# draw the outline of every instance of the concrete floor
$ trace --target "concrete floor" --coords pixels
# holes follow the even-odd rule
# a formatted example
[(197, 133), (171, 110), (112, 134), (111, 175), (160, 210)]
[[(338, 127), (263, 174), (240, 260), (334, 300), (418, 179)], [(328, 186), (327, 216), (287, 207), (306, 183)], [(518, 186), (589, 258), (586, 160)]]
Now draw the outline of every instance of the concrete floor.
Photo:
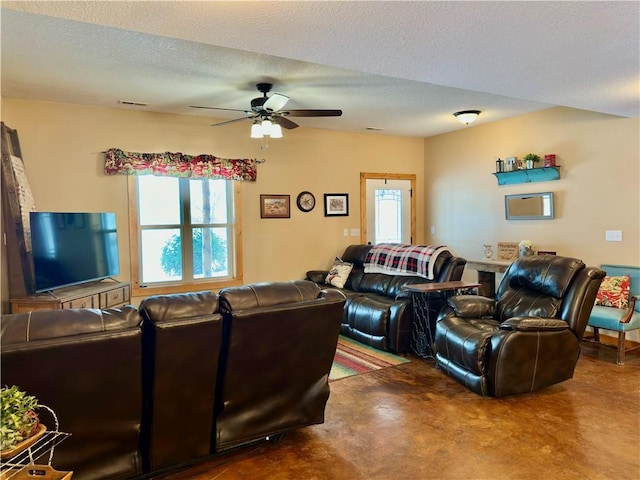
[(640, 480), (640, 354), (628, 354), (626, 366), (616, 366), (614, 349), (583, 343), (583, 351), (573, 379), (531, 394), (495, 399), (476, 395), (434, 367), (433, 362), (412, 357), (410, 363), (332, 382), (324, 424), (308, 427), (289, 433), (278, 443), (262, 443), (162, 477), (162, 480), (328, 480), (519, 479), (617, 479)]

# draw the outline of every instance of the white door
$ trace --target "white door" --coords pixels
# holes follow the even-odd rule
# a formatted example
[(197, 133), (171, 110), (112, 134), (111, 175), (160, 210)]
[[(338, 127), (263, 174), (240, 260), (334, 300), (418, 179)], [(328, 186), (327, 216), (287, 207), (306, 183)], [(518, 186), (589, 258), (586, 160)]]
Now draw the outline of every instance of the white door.
[(366, 178), (365, 182), (366, 200), (365, 204), (366, 218), (366, 236), (365, 241), (373, 244), (382, 243), (400, 243), (409, 244), (413, 243), (412, 233), (415, 229), (414, 221), (415, 215), (413, 211), (412, 190), (414, 182), (410, 179), (386, 178)]

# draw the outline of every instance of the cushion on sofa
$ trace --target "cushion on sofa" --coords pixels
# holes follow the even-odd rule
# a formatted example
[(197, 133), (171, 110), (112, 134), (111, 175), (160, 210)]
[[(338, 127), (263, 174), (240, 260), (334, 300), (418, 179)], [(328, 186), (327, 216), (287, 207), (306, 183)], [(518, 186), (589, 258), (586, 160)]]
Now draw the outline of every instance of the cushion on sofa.
[(630, 288), (630, 275), (623, 275), (619, 276), (606, 276), (602, 282), (596, 297), (595, 305), (625, 309), (628, 308), (628, 304)]
[(502, 295), (500, 304), (497, 305), (496, 318), (502, 321), (509, 318), (521, 316), (533, 316), (541, 318), (557, 318), (562, 303), (561, 299), (551, 296), (540, 295), (539, 291), (523, 288), (515, 288), (507, 291)]
[(335, 286), (339, 288), (343, 288), (353, 268), (353, 264), (349, 262), (345, 262), (338, 257), (336, 257), (333, 265), (325, 279), (325, 283)]
[(583, 262), (577, 259), (559, 256), (553, 259), (547, 264), (542, 265), (537, 262), (536, 256), (525, 256), (519, 258), (517, 263), (512, 264), (509, 269), (509, 274), (510, 282), (508, 287), (515, 289), (522, 288), (537, 291), (545, 295), (549, 295), (558, 298), (562, 298), (572, 281), (577, 272), (581, 270), (584, 266)]
[(225, 312), (236, 311), (283, 304), (313, 300), (318, 298), (321, 290), (319, 285), (309, 281), (303, 280), (298, 280), (294, 281), (268, 282), (255, 283), (241, 286), (225, 288), (219, 291), (220, 311)]
[(348, 297), (346, 304), (342, 322), (342, 333), (362, 343), (384, 350), (388, 350), (388, 327), (390, 319), (390, 308), (393, 301), (383, 296), (372, 295), (366, 296), (365, 295)]
[(131, 329), (141, 325), (141, 318), (137, 309), (131, 306), (122, 307), (102, 310), (92, 309), (39, 310), (12, 315), (11, 321), (4, 321), (0, 324), (2, 343), (3, 347), (28, 342), (58, 338), (69, 339), (73, 336), (80, 336), (88, 334), (99, 334)]
[(360, 293), (373, 294), (382, 296), (386, 296), (391, 281), (393, 280), (394, 276), (380, 273), (368, 273), (364, 274), (359, 284), (358, 290)]
[(621, 323), (621, 319), (627, 312), (627, 310), (595, 305), (592, 310), (589, 320), (589, 326), (598, 328), (602, 328), (615, 331), (619, 331), (621, 330), (627, 332), (640, 328), (640, 313), (634, 311), (628, 323)]

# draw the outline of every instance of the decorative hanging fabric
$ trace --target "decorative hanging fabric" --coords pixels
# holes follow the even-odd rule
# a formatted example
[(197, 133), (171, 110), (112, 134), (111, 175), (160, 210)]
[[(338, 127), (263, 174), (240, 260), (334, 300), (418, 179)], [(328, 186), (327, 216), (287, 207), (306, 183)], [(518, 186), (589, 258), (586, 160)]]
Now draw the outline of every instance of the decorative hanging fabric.
[(187, 178), (202, 178), (247, 181), (257, 181), (257, 159), (231, 159), (221, 158), (206, 154), (194, 156), (181, 153), (166, 152), (162, 153), (146, 153), (126, 152), (120, 149), (113, 148), (105, 151), (105, 173), (109, 175), (119, 174), (132, 175), (146, 175), (167, 176)]

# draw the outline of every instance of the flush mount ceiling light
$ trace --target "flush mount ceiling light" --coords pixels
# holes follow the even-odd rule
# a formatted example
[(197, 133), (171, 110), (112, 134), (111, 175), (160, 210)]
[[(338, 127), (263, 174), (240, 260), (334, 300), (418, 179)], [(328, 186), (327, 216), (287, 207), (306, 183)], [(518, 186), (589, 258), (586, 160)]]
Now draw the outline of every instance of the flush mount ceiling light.
[(482, 112), (478, 110), (466, 110), (462, 111), (459, 111), (452, 114), (462, 123), (468, 124), (476, 120), (479, 115)]

